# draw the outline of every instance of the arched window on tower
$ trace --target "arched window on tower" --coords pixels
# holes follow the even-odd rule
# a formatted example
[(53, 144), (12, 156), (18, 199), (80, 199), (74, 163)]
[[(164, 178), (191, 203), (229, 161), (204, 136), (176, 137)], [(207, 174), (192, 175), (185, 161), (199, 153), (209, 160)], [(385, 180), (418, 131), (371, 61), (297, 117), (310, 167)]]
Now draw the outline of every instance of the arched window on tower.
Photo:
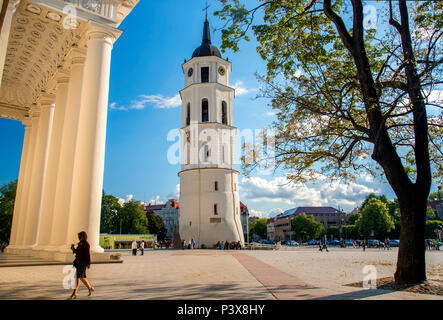
[(202, 102), (202, 122), (208, 122), (209, 120), (209, 110), (208, 101), (207, 99), (203, 99)]
[(227, 105), (225, 101), (223, 101), (222, 104), (222, 123), (227, 125)]
[(191, 115), (190, 111), (191, 113), (190, 108), (190, 103), (188, 103), (187, 106), (187, 110), (186, 121), (186, 125), (190, 125), (190, 119)]

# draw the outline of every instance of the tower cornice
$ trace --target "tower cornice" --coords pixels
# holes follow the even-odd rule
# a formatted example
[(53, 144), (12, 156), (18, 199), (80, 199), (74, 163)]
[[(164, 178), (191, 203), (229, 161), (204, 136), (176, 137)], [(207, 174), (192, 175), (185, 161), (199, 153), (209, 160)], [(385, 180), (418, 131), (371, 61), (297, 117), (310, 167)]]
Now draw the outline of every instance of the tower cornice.
[(215, 56), (204, 56), (200, 57), (195, 57), (188, 60), (182, 64), (182, 68), (183, 72), (185, 72), (185, 68), (190, 64), (198, 61), (223, 61), (223, 63), (225, 63), (229, 65), (231, 72), (232, 65), (233, 64), (229, 61), (219, 57)]
[(178, 176), (183, 173), (185, 172), (198, 171), (216, 170), (219, 171), (230, 171), (228, 172), (239, 174), (239, 171), (238, 171), (234, 169), (219, 167), (204, 167), (200, 168), (195, 168), (180, 170), (182, 171), (178, 172)]
[(224, 85), (218, 82), (206, 82), (204, 83), (193, 83), (190, 85), (179, 91), (181, 97), (182, 99), (182, 91), (184, 94), (184, 92), (194, 88), (203, 87), (210, 87), (216, 85), (233, 92), (235, 96), (235, 89), (231, 87)]

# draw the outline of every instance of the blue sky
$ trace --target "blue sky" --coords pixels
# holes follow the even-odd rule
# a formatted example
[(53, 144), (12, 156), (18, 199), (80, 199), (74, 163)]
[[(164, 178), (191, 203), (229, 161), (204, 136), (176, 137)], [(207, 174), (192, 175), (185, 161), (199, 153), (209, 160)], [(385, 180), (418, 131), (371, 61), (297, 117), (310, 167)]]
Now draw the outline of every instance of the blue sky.
[[(141, 0), (120, 27), (124, 32), (115, 44), (112, 55), (104, 180), (104, 191), (124, 199), (130, 194), (135, 199), (148, 202), (152, 200), (163, 202), (172, 197), (178, 197), (177, 189), (179, 182), (178, 175), (179, 165), (167, 163), (167, 153), (174, 141), (166, 141), (170, 130), (179, 128), (181, 119), (180, 101), (176, 94), (183, 88), (184, 82), (181, 66), (185, 59), (190, 59), (193, 51), (201, 43), (205, 1), (201, 0), (185, 1), (174, 0), (162, 1), (151, 1)], [(254, 214), (262, 216), (272, 215), (293, 207), (303, 205), (329, 205), (349, 210), (359, 204), (369, 192), (385, 193), (390, 199), (394, 196), (388, 184), (365, 176), (350, 184), (340, 183), (329, 183), (286, 185), (283, 172), (279, 171), (274, 175), (261, 175), (255, 172), (249, 180), (240, 175), (240, 198)], [(266, 100), (256, 98), (258, 83), (253, 73), (265, 73), (265, 64), (255, 51), (256, 41), (240, 43), (240, 52), (235, 53), (231, 51), (221, 54), (232, 62), (231, 85), (236, 88), (236, 98), (234, 102), (234, 123), (241, 130), (248, 128), (253, 130), (266, 127), (275, 119)], [(2, 153), (0, 160), (0, 185), (17, 178), (24, 132), (22, 124), (16, 121), (0, 119), (0, 149)], [(213, 45), (220, 47), (221, 32), (211, 30), (223, 24), (211, 15), (216, 7), (216, 1), (210, 1), (209, 17)]]

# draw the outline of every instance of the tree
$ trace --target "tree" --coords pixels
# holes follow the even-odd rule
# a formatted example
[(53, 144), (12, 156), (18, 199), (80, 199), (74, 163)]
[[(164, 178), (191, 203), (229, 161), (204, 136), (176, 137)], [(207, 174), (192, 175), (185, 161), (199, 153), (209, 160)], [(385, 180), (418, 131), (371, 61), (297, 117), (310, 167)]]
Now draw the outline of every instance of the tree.
[(291, 222), (292, 224), (292, 228), (296, 235), (297, 239), (303, 240), (305, 239), (309, 240), (317, 238), (321, 236), (325, 232), (322, 223), (315, 221), (312, 215), (306, 215), (306, 213), (300, 213), (293, 218)]
[(255, 235), (259, 237), (260, 238), (262, 238), (266, 239), (267, 237), (267, 218), (259, 218), (261, 219), (257, 219), (251, 220), (249, 223), (250, 233), (253, 237)]
[[(301, 181), (323, 174), (335, 178), (351, 179), (364, 172), (374, 174), (381, 170), (398, 198), (401, 215), (401, 232), (395, 279), (397, 283), (417, 283), (426, 280), (424, 235), (427, 200), (431, 185), (432, 176), (440, 182), (443, 176), (443, 124), (441, 116), (427, 114), (429, 107), (442, 108), (442, 104), (431, 100), (431, 91), (441, 86), (442, 43), (443, 2), (425, 1), (409, 2), (405, 0), (378, 2), (377, 21), (387, 21), (382, 28), (368, 27), (362, 0), (283, 0), (263, 1), (255, 8), (248, 10), (237, 0), (221, 0), (223, 7), (216, 13), (226, 24), (222, 33), (222, 51), (229, 48), (237, 52), (239, 40), (248, 38), (247, 32), (251, 28), (259, 43), (257, 51), (267, 63), (267, 75), (260, 78), (264, 85), (263, 95), (270, 98), (278, 120), (272, 125), (276, 135), (271, 141), (275, 146), (275, 154), (269, 158), (290, 171), (289, 179)], [(254, 149), (250, 158), (246, 149), (243, 164), (245, 173), (260, 165), (266, 165), (266, 154), (258, 155)], [(257, 24), (254, 20), (259, 10), (264, 10), (263, 22)], [(431, 162), (434, 170), (432, 175)]]
[(356, 221), (361, 217), (361, 214), (359, 213), (351, 213), (348, 220), (349, 225), (355, 225)]
[(394, 222), (388, 213), (388, 209), (385, 203), (378, 199), (370, 199), (368, 203), (362, 208), (362, 215), (360, 219), (356, 222), (356, 227), (359, 233), (363, 237), (368, 237), (371, 235), (371, 231), (374, 230), (374, 235), (376, 239), (381, 239), (387, 236), (387, 235), (394, 226)]
[(343, 234), (346, 239), (357, 239), (359, 238), (359, 234), (357, 229), (355, 225), (343, 225)]
[(436, 239), (437, 235), (435, 231), (438, 225), (439, 226), (443, 226), (443, 222), (438, 220), (430, 220), (426, 221), (426, 230), (425, 234), (426, 238), (432, 239)]
[(435, 211), (429, 206), (427, 206), (426, 217), (427, 220), (435, 220), (437, 219), (437, 215)]
[(336, 226), (331, 226), (326, 229), (326, 233), (329, 240), (330, 239), (332, 234), (332, 236), (335, 240), (336, 239), (340, 237), (340, 227)]
[(17, 179), (1, 186), (0, 189), (0, 243), (9, 242), (12, 223), (12, 219), (13, 215), (17, 184)]
[(149, 223), (147, 218), (143, 207), (139, 201), (130, 200), (124, 203), (122, 207), (118, 212), (118, 219), (122, 221), (122, 233), (131, 234), (149, 234)]
[(158, 215), (157, 215), (151, 210), (146, 213), (147, 218), (149, 222), (149, 230), (151, 234), (155, 234), (157, 235), (157, 239), (160, 241), (164, 240), (166, 236), (166, 231), (164, 222), (162, 217)]
[(106, 195), (103, 190), (101, 213), (101, 217), (100, 232), (103, 233), (115, 234), (120, 232), (120, 218), (119, 211), (122, 208), (118, 201), (118, 198), (112, 195)]

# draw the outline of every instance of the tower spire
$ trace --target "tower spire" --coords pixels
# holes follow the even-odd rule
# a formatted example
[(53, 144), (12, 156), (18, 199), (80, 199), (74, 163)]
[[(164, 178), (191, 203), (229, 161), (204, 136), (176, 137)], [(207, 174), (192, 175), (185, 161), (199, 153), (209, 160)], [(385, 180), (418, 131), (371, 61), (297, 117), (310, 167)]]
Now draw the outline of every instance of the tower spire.
[(210, 33), (209, 23), (207, 17), (206, 18), (204, 24), (203, 35), (202, 44), (211, 44)]

